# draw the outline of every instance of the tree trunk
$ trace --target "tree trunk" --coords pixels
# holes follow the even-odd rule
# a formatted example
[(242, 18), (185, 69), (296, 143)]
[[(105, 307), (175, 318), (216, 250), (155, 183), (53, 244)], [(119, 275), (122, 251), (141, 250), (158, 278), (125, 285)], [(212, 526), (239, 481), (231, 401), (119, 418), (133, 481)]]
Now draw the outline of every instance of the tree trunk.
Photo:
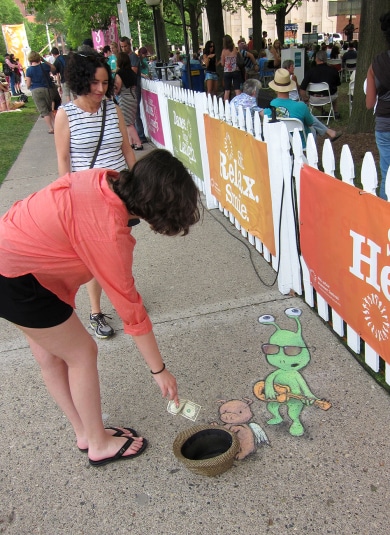
[(206, 10), (210, 32), (210, 38), (215, 45), (215, 49), (218, 60), (221, 56), (222, 46), (222, 42), (224, 34), (224, 28), (222, 10), (222, 0), (207, 0), (206, 6)]
[(196, 8), (197, 7), (192, 4), (188, 5), (188, 10), (190, 22), (190, 29), (192, 41), (192, 46), (193, 52), (198, 52), (199, 48), (199, 39), (198, 30), (199, 26), (197, 12)]
[(168, 63), (169, 56), (169, 52), (166, 33), (165, 24), (163, 17), (163, 1), (159, 6), (155, 7), (156, 21), (156, 25), (157, 33), (156, 38), (158, 42), (160, 54), (160, 60)]
[(283, 46), (284, 40), (284, 33), (286, 13), (286, 5), (282, 3), (285, 0), (278, 0), (276, 4), (281, 4), (281, 6), (276, 13), (276, 23), (277, 33), (278, 39)]
[(365, 97), (363, 89), (363, 85), (367, 75), (367, 71), (372, 60), (376, 55), (388, 48), (383, 33), (380, 28), (379, 16), (389, 11), (389, 0), (364, 0), (362, 3), (359, 33), (359, 42), (358, 57), (353, 100), (352, 113), (347, 131), (350, 133), (374, 132), (374, 119), (373, 110), (366, 110)]
[(261, 0), (252, 0), (252, 13), (253, 35), (253, 45), (255, 50), (259, 52), (262, 48), (262, 28), (261, 5)]

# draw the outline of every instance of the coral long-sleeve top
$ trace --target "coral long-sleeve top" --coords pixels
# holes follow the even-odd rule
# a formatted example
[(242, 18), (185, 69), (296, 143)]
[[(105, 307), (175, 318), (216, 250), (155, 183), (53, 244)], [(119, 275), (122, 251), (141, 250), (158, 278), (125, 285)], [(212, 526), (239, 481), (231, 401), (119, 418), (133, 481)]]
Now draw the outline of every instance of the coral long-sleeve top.
[(132, 335), (142, 335), (151, 331), (152, 325), (136, 289), (132, 273), (133, 251), (136, 242), (128, 225), (129, 215), (124, 204), (110, 188), (106, 176), (117, 176), (117, 172), (101, 169), (93, 169), (65, 175), (43, 189), (16, 203), (0, 220), (0, 274), (14, 278), (31, 272), (42, 285), (74, 308), (75, 296), (80, 286), (95, 277), (106, 293), (122, 320), (125, 332)]

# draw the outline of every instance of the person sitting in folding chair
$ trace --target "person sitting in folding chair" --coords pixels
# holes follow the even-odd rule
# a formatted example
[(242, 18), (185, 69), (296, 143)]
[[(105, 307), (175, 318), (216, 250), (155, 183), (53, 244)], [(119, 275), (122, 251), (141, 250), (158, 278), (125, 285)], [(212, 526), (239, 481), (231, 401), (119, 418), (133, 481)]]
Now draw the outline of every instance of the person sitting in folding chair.
[(309, 102), (309, 97), (306, 91), (310, 83), (319, 83), (324, 82), (328, 84), (334, 112), (335, 119), (339, 119), (341, 118), (337, 108), (337, 99), (338, 97), (337, 88), (342, 84), (337, 70), (327, 64), (327, 55), (326, 51), (319, 50), (317, 53), (315, 58), (316, 66), (308, 70), (302, 81), (300, 88), (301, 99), (305, 102)]
[[(329, 128), (311, 114), (307, 106), (302, 102), (298, 101), (294, 101), (289, 98), (289, 92), (296, 88), (295, 82), (290, 79), (290, 74), (288, 70), (282, 68), (276, 70), (274, 80), (269, 83), (270, 88), (277, 92), (277, 97), (270, 102), (270, 107), (275, 107), (277, 117), (284, 118), (295, 118), (300, 120), (304, 125), (306, 136), (311, 133), (316, 137), (317, 134), (322, 136), (327, 134), (332, 142), (340, 137), (341, 133)], [(264, 115), (272, 116), (271, 109), (264, 109)], [(302, 142), (306, 141), (302, 137)]]

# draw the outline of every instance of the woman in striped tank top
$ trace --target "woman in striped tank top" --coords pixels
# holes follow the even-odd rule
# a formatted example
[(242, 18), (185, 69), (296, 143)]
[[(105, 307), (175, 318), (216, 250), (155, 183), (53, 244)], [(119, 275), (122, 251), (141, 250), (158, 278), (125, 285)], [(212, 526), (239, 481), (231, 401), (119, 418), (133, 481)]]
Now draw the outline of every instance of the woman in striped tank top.
[[(92, 168), (106, 168), (120, 171), (126, 168), (131, 169), (135, 162), (135, 155), (130, 145), (125, 123), (122, 113), (118, 106), (110, 99), (113, 94), (114, 83), (111, 71), (104, 58), (98, 55), (94, 50), (87, 53), (79, 53), (69, 54), (66, 66), (66, 75), (70, 89), (77, 96), (75, 100), (60, 107), (56, 115), (55, 128), (55, 142), (57, 154), (59, 175), (63, 176), (67, 173)], [(86, 284), (91, 305), (90, 326), (98, 338), (108, 338), (115, 332), (105, 319), (106, 315), (102, 313), (100, 302), (102, 289), (95, 278)], [(103, 117), (103, 100), (106, 107), (106, 113), (102, 141), (95, 162), (93, 160), (101, 133)]]

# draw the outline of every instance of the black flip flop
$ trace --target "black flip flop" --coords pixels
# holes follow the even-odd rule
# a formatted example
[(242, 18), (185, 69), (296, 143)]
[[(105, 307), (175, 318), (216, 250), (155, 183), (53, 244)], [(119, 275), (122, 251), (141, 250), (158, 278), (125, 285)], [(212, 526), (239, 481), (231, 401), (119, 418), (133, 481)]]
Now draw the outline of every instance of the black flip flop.
[[(116, 431), (117, 432), (111, 436), (117, 437), (120, 437), (125, 435), (125, 433), (118, 428), (114, 427), (108, 427), (104, 429), (111, 429)], [(121, 428), (124, 429), (131, 433), (132, 433), (133, 437), (138, 437), (138, 435), (136, 431), (134, 429), (126, 427)], [(88, 448), (78, 448), (80, 452), (84, 453), (88, 453)]]
[(102, 466), (114, 462), (122, 460), (130, 460), (142, 454), (146, 449), (148, 444), (147, 440), (143, 437), (143, 443), (140, 449), (135, 453), (131, 455), (123, 456), (123, 455), (131, 445), (135, 441), (131, 436), (127, 441), (114, 456), (100, 460), (96, 461), (89, 459), (90, 466)]

